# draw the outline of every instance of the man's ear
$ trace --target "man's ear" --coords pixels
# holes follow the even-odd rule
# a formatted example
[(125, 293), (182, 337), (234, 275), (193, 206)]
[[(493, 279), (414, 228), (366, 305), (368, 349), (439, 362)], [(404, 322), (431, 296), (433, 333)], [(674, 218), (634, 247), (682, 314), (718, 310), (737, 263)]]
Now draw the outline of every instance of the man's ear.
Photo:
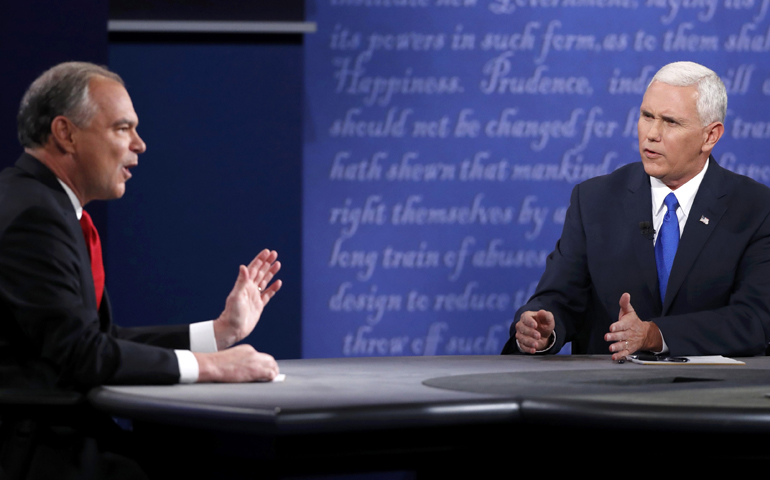
[(51, 124), (51, 134), (50, 138), (59, 149), (67, 153), (75, 153), (75, 135), (77, 128), (69, 118), (60, 115), (54, 118)]
[(724, 133), (724, 125), (720, 122), (714, 122), (704, 128), (704, 143), (702, 147), (702, 152), (709, 154)]

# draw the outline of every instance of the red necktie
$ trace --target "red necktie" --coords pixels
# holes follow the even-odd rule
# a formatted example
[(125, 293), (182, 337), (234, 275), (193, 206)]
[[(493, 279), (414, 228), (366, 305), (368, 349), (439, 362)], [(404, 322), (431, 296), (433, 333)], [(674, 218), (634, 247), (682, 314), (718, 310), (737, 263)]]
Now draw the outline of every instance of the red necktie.
[(105, 276), (102, 255), (101, 242), (97, 231), (89, 214), (84, 209), (80, 221), (81, 228), (88, 248), (91, 263), (91, 267), (94, 285), (97, 304), (98, 309), (100, 306), (104, 290)]

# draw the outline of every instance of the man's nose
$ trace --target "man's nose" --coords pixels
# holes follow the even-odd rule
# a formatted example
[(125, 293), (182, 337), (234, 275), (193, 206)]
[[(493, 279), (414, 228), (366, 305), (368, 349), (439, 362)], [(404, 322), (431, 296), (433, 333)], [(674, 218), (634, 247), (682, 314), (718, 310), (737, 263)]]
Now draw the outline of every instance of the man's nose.
[(658, 120), (656, 120), (651, 123), (650, 127), (647, 132), (647, 136), (648, 140), (655, 141), (660, 141), (661, 129), (661, 122)]
[(146, 145), (137, 132), (135, 132), (133, 141), (132, 139), (131, 150), (136, 153), (140, 154), (146, 151)]

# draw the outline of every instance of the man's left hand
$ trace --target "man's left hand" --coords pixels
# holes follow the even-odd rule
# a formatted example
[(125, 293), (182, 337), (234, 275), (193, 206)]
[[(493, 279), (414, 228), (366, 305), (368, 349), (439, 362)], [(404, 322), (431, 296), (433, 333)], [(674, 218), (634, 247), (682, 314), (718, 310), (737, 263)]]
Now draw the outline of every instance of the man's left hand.
[(641, 321), (631, 305), (630, 300), (630, 294), (624, 293), (619, 300), (620, 308), (618, 321), (610, 325), (610, 333), (605, 334), (605, 340), (609, 342), (615, 342), (608, 348), (613, 352), (612, 359), (616, 361), (639, 350), (661, 351), (662, 347), (662, 338), (657, 326), (652, 322)]
[(220, 351), (229, 347), (249, 335), (257, 324), (264, 308), (272, 297), (279, 291), (282, 285), (281, 280), (277, 280), (271, 284), (270, 282), (280, 269), (282, 265), (277, 260), (277, 252), (265, 249), (256, 256), (248, 266), (240, 265), (238, 277), (234, 286), (227, 298), (225, 308), (221, 315), (214, 322), (214, 328), (217, 346)]

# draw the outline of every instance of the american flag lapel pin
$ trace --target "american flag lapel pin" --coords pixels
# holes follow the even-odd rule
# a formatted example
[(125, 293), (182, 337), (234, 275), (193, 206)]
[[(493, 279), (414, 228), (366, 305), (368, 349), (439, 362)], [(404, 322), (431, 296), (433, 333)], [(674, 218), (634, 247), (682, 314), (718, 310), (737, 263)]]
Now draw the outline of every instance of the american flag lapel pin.
[(706, 216), (702, 215), (699, 221), (708, 226), (709, 220)]

